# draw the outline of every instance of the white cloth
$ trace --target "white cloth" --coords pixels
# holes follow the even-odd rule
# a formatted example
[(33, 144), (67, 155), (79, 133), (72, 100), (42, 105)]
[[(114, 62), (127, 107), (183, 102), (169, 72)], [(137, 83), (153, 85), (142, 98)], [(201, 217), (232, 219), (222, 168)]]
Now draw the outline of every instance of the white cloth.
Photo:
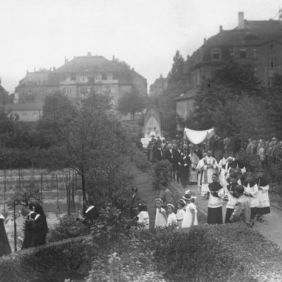
[(165, 215), (165, 210), (162, 208), (161, 207), (159, 211), (159, 208), (157, 208), (156, 211), (155, 224), (155, 228), (158, 227), (162, 227), (160, 228), (166, 227), (167, 223), (167, 219)]
[(222, 197), (224, 196), (224, 189), (222, 188), (217, 192), (219, 197), (216, 197), (212, 195), (212, 194), (211, 192), (209, 196), (208, 207), (211, 208), (215, 208), (222, 207), (223, 203)]
[(235, 198), (229, 191), (228, 193), (228, 201), (226, 207), (226, 208), (233, 209), (234, 209), (237, 202), (237, 198)]
[(268, 191), (269, 191), (269, 185), (265, 185), (267, 186), (260, 186), (260, 189), (258, 191), (258, 198), (259, 202), (258, 206), (259, 208), (270, 207), (270, 203)]
[(195, 217), (194, 221), (194, 225), (198, 225), (197, 210), (196, 205), (193, 203), (188, 203), (185, 208), (185, 212), (184, 217), (182, 223), (182, 228), (190, 228), (192, 225), (193, 216), (192, 212), (193, 212)]
[(259, 203), (258, 192), (258, 188), (257, 184), (256, 184), (251, 187), (250, 186), (249, 182), (248, 185), (244, 187), (246, 195), (249, 197), (250, 205), (251, 208), (258, 207)]
[(172, 213), (169, 214), (167, 220), (167, 226), (176, 226), (177, 224), (177, 219), (176, 214), (172, 212)]
[(199, 131), (193, 130), (186, 128), (185, 127), (184, 132), (189, 141), (194, 144), (199, 144), (203, 142), (207, 139), (214, 135), (214, 130), (213, 128), (208, 130)]
[(145, 229), (149, 229), (149, 215), (148, 211), (142, 211), (138, 213), (137, 218), (138, 216), (138, 222), (137, 220), (138, 224), (140, 224), (142, 227), (143, 225)]

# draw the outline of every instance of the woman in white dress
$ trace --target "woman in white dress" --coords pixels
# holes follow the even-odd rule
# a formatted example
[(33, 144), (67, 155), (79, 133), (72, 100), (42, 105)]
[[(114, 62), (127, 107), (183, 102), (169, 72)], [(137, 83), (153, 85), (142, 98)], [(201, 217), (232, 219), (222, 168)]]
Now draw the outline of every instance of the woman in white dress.
[(182, 228), (182, 224), (185, 213), (185, 211), (186, 201), (184, 199), (180, 199), (178, 202), (178, 208), (176, 216), (177, 220), (178, 229)]
[(195, 219), (197, 211), (195, 204), (190, 200), (192, 200), (192, 196), (190, 191), (188, 190), (183, 197), (184, 200), (186, 201), (185, 212), (182, 223), (182, 228), (189, 228), (197, 223), (199, 223)]
[(155, 198), (156, 209), (155, 224), (155, 228), (163, 228), (167, 226), (167, 217), (165, 209), (162, 207), (163, 203), (162, 199), (158, 198), (156, 200)]
[(168, 205), (167, 203), (167, 215), (168, 213), (167, 222), (167, 227), (172, 226), (172, 227), (176, 227), (177, 225), (177, 218), (175, 213), (174, 212), (175, 208), (173, 204), (169, 203)]

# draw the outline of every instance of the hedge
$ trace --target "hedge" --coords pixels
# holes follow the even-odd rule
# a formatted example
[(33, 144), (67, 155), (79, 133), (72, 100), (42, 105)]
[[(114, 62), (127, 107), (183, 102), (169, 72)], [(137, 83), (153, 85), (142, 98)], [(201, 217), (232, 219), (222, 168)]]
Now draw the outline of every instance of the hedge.
[(59, 242), (51, 243), (47, 245), (35, 248), (26, 249), (1, 258), (0, 261), (0, 281), (7, 282), (45, 282), (49, 281), (56, 282), (63, 281), (67, 278), (82, 278), (88, 275), (91, 265), (92, 250), (90, 237), (86, 236), (82, 236), (76, 238), (64, 240)]
[(282, 254), (277, 245), (267, 240), (259, 233), (242, 224), (236, 224), (220, 225), (210, 226), (206, 225), (193, 227), (189, 232), (161, 232), (156, 234), (153, 245), (155, 261), (158, 266), (159, 270), (164, 271), (167, 278), (171, 281), (204, 281), (231, 282), (276, 281), (282, 281)]

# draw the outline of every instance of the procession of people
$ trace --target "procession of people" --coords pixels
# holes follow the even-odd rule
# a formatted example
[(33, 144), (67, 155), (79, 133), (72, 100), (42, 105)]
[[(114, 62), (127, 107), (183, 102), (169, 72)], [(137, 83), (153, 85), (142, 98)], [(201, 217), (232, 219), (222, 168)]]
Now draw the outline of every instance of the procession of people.
[[(169, 142), (162, 138), (154, 138), (153, 136), (148, 148), (148, 157), (150, 161), (155, 162), (166, 160), (171, 164), (171, 175), (172, 181), (178, 182), (182, 187), (185, 192), (184, 196), (178, 200), (177, 206), (175, 201), (171, 202), (163, 201), (162, 197), (155, 199), (156, 209), (154, 228), (161, 228), (172, 226), (178, 229), (190, 227), (198, 224), (197, 213), (197, 194), (207, 201), (207, 224), (226, 224), (238, 221), (242, 221), (251, 227), (257, 222), (262, 222), (264, 216), (270, 213), (269, 186), (269, 181), (265, 172), (265, 165), (273, 161), (278, 161), (277, 157), (262, 157), (262, 142), (257, 142), (256, 149), (254, 147), (255, 141), (250, 139), (248, 144), (244, 147), (240, 146), (240, 151), (245, 150), (246, 154), (256, 154), (260, 165), (254, 170), (250, 171), (245, 162), (239, 158), (238, 152), (230, 151), (230, 141), (225, 138), (221, 152), (223, 153), (214, 158), (211, 142), (197, 145), (187, 142), (187, 140)], [(199, 192), (193, 194), (189, 188), (189, 185), (197, 185)], [(276, 142), (274, 137), (272, 145)], [(143, 224), (141, 219), (138, 224)], [(146, 220), (148, 221), (149, 214)]]

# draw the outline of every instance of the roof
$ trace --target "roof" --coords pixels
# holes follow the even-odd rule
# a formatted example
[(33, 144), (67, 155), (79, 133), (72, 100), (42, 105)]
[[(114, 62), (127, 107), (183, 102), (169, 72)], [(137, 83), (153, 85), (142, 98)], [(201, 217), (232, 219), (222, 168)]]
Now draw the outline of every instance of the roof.
[(254, 45), (261, 44), (267, 41), (277, 40), (282, 41), (282, 22), (273, 20), (265, 21), (252, 21), (244, 20), (245, 28), (241, 29), (236, 28), (231, 30), (222, 30), (217, 34), (211, 37), (206, 41), (205, 46), (228, 45)]
[(95, 72), (116, 72), (129, 71), (130, 69), (128, 65), (126, 63), (120, 62), (116, 60), (111, 61), (102, 56), (81, 56), (77, 57), (74, 57), (71, 61), (67, 62), (62, 66), (55, 70), (55, 72), (73, 73), (82, 72), (80, 73)]
[(9, 104), (5, 105), (5, 109), (7, 110), (18, 111), (42, 111), (43, 107), (43, 103), (20, 103), (18, 104)]

